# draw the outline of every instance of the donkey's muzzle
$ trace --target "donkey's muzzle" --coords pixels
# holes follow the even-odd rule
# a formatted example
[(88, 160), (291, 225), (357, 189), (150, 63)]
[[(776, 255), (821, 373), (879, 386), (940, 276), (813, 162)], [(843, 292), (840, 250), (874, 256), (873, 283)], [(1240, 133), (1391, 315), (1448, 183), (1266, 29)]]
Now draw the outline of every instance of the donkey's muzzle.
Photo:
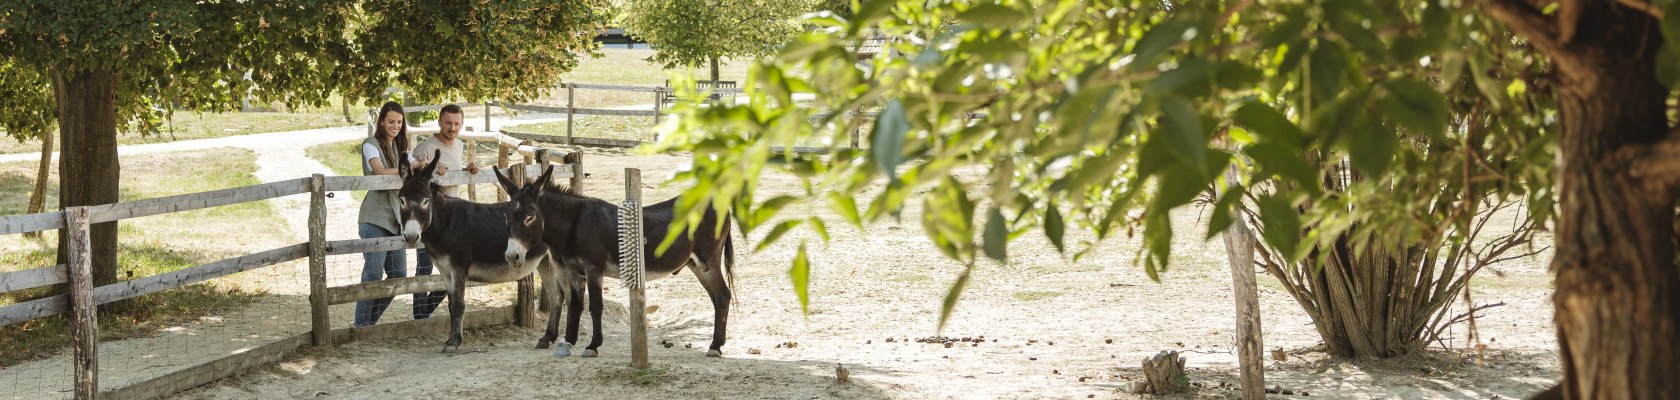
[(506, 261), (513, 265), (519, 265), (523, 264), (526, 251), (525, 250), (525, 246), (517, 240), (510, 238), (506, 249), (504, 255)]

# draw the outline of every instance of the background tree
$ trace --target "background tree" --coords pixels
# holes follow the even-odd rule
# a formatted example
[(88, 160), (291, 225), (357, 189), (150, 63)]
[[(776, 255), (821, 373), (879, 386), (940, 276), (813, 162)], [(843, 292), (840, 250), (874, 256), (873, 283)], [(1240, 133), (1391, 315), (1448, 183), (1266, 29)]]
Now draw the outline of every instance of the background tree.
[(628, 33), (647, 42), (655, 51), (650, 60), (668, 69), (680, 67), (697, 67), (709, 62), (711, 81), (719, 80), (719, 60), (723, 58), (740, 59), (760, 58), (775, 54), (779, 46), (802, 30), (798, 17), (816, 9), (813, 0), (626, 0), (619, 20)]
[[(56, 104), (51, 120), (59, 125), (63, 152), (59, 158), (61, 206), (103, 205), (117, 201), (119, 171), (114, 137), (119, 129), (156, 124), (152, 105), (168, 101), (187, 109), (215, 112), (235, 110), (248, 95), (258, 101), (321, 106), (335, 90), (362, 101), (374, 101), (386, 86), (395, 83), (433, 93), (519, 101), (545, 90), (576, 62), (576, 54), (595, 50), (591, 35), (602, 24), (597, 0), (533, 1), (318, 1), (260, 2), (21, 0), (0, 3), (0, 65), (37, 74), (50, 85)], [(113, 222), (92, 226), (92, 261), (97, 285), (115, 283), (116, 230)], [(0, 122), (42, 111), (39, 105), (8, 100), (0, 103)], [(21, 130), (7, 130), (12, 135), (28, 134)]]
[[(0, 97), (20, 111), (0, 120), (0, 130), (4, 130), (8, 135), (20, 141), (38, 138), (42, 140), (42, 151), (36, 179), (26, 209), (26, 213), (37, 213), (46, 210), (46, 192), (53, 150), (52, 129), (54, 102), (49, 84), (38, 71), (20, 67), (7, 58), (0, 57)], [(29, 237), (38, 237), (40, 232), (33, 232), (25, 235)]]
[[(821, 219), (778, 217), (777, 210), (800, 201), (824, 202), (854, 225), (896, 214), (912, 192), (932, 187), (921, 199), (928, 236), (949, 256), (967, 262), (942, 310), (947, 316), (981, 256), (1002, 260), (1006, 242), (1030, 226), (1040, 226), (1058, 248), (1077, 247), (1075, 258), (1095, 243), (1064, 244), (1068, 227), (1088, 229), (1099, 238), (1143, 228), (1142, 267), (1153, 276), (1168, 265), (1172, 225), (1167, 213), (1223, 179), (1219, 172), (1232, 165), (1248, 172), (1230, 194), (1214, 200), (1209, 237), (1236, 215), (1254, 216), (1277, 269), (1342, 271), (1383, 276), (1399, 268), (1420, 274), (1399, 279), (1442, 279), (1420, 270), (1473, 267), (1487, 257), (1481, 250), (1442, 260), (1443, 250), (1468, 247), (1487, 199), (1522, 198), (1532, 221), (1556, 220), (1556, 305), (1565, 376), (1560, 388), (1567, 397), (1653, 398), (1679, 392), (1680, 346), (1680, 268), (1675, 268), (1675, 185), (1680, 183), (1680, 136), (1671, 135), (1665, 104), (1676, 76), (1674, 29), (1659, 29), (1658, 19), (1673, 1), (1559, 1), (1535, 5), (1517, 1), (1238, 1), (1202, 2), (864, 2), (851, 20), (813, 20), (833, 25), (790, 42), (776, 62), (757, 65), (748, 86), (753, 100), (736, 107), (691, 108), (662, 148), (695, 151), (693, 169), (680, 177), (695, 185), (680, 202), (692, 220), (702, 206), (734, 211), (746, 230), (771, 224), (767, 242), (802, 224), (824, 231)], [(812, 135), (840, 135), (861, 122), (843, 112), (878, 110), (867, 152), (806, 156), (769, 150)], [(787, 170), (810, 180), (809, 192), (755, 202), (756, 177), (766, 168)], [(849, 45), (873, 29), (898, 39), (891, 55), (855, 69)], [(988, 166), (990, 190), (971, 200), (968, 189), (977, 184), (948, 177), (952, 167)], [(793, 102), (790, 92), (814, 89), (826, 115)], [(792, 271), (797, 293), (807, 273), (802, 255)], [(1388, 294), (1414, 303), (1438, 296), (1402, 292)], [(1346, 279), (1310, 282), (1332, 292)], [(861, 212), (851, 199), (860, 194), (869, 201)], [(1347, 270), (1331, 266), (1364, 256)], [(969, 124), (969, 112), (984, 112), (986, 117)], [(885, 189), (864, 191), (881, 179)]]

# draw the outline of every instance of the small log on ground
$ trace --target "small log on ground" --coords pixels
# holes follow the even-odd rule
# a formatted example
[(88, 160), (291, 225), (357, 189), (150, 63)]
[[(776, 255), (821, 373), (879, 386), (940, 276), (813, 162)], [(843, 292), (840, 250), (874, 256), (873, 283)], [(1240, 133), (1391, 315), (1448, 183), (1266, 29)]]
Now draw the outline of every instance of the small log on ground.
[(1142, 366), (1151, 393), (1158, 394), (1167, 394), (1185, 391), (1190, 384), (1184, 369), (1185, 360), (1177, 351), (1163, 351), (1151, 358), (1143, 361)]

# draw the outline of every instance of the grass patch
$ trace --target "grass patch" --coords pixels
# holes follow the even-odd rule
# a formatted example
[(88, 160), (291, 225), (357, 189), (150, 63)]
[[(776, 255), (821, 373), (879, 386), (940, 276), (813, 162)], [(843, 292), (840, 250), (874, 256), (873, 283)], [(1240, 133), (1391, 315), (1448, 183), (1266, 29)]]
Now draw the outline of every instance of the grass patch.
[[(573, 136), (578, 137), (600, 138), (643, 141), (655, 141), (656, 127), (651, 117), (605, 116), (579, 116), (573, 127)], [(507, 128), (513, 132), (555, 136), (561, 138), (566, 137), (567, 121), (540, 123)]]
[(1012, 297), (1021, 301), (1035, 301), (1048, 299), (1060, 296), (1064, 293), (1060, 292), (1046, 291), (1020, 291), (1012, 294)]
[[(256, 202), (125, 220), (118, 223), (118, 276), (124, 280), (155, 275), (245, 254), (277, 248), (287, 243), (274, 227), (286, 227), (286, 222), (265, 202)], [(239, 149), (216, 150), (134, 156), (123, 158), (119, 199), (126, 201), (259, 184), (251, 175), (256, 169), (253, 152)], [(202, 316), (241, 307), (259, 299), (263, 294), (240, 286), (253, 286), (236, 275), (132, 299), (122, 306), (100, 311), (101, 338), (109, 340), (145, 336), (160, 328), (195, 320)], [(68, 319), (60, 315), (0, 328), (0, 366), (12, 365), (55, 354), (70, 343)], [(11, 241), (0, 247), (0, 272), (35, 268), (53, 264), (56, 257), (56, 234), (48, 232), (40, 239)], [(0, 214), (20, 214), (33, 182), (33, 163), (0, 164)], [(51, 288), (35, 289), (0, 294), (0, 306), (47, 297)], [(57, 176), (52, 176), (47, 193), (57, 193)]]
[[(364, 107), (351, 105), (351, 122), (346, 122), (339, 102), (336, 98), (329, 106), (317, 108), (300, 108), (288, 111), (211, 113), (201, 114), (179, 109), (174, 116), (172, 123), (165, 123), (159, 133), (145, 136), (137, 133), (124, 133), (117, 136), (118, 146), (125, 145), (170, 142), (180, 140), (202, 139), (260, 133), (300, 130), (352, 125), (365, 123)], [(7, 136), (0, 139), (0, 153), (13, 153), (40, 152), (41, 140), (20, 141)], [(61, 143), (55, 142), (55, 151)]]
[[(653, 55), (653, 50), (645, 49), (602, 49), (603, 56), (599, 58), (586, 58), (581, 60), (577, 68), (563, 75), (560, 81), (570, 83), (643, 86), (648, 87), (665, 85), (668, 78), (674, 74), (687, 75), (696, 80), (710, 80), (709, 70), (705, 68), (666, 70), (645, 60)], [(651, 104), (654, 100), (652, 93), (579, 89), (574, 91), (577, 97), (573, 100), (576, 107), (601, 108), (643, 104)], [(720, 80), (739, 82), (744, 86), (750, 61), (725, 60), (720, 66)], [(557, 90), (553, 93), (531, 102), (537, 104), (559, 106), (566, 106), (567, 99), (565, 90)]]

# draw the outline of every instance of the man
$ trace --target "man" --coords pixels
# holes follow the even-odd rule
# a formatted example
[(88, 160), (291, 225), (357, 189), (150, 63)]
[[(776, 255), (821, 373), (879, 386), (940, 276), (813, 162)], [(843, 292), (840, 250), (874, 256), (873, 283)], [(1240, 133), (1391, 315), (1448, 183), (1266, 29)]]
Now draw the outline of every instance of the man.
[[(476, 175), (480, 168), (470, 160), (463, 165), (464, 143), (457, 138), (464, 124), (464, 111), (458, 106), (451, 104), (443, 107), (439, 114), (439, 132), (429, 140), (417, 145), (413, 153), (417, 158), (417, 165), (413, 168), (417, 170), (432, 162), (440, 163), (435, 171), (440, 175), (452, 170), (463, 170)], [(415, 293), (413, 319), (427, 319), (434, 312), (446, 295), (446, 290), (427, 293)], [(416, 249), (417, 261), (415, 277), (432, 274), (432, 262), (425, 248)], [(443, 187), (442, 191), (446, 196), (459, 197), (458, 188), (452, 185)], [(429, 159), (441, 149), (437, 160)]]

